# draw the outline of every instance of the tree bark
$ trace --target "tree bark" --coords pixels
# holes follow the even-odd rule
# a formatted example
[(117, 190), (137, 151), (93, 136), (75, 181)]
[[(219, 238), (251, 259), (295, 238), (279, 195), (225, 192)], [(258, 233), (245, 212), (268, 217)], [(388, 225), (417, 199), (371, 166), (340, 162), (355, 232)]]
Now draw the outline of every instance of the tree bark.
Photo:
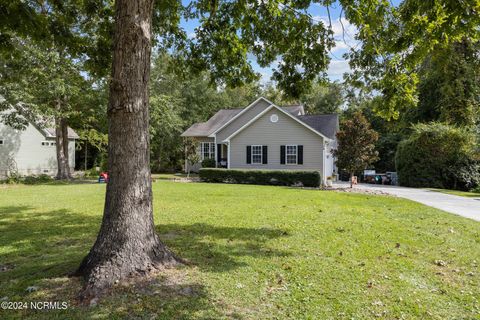
[(85, 152), (84, 157), (85, 157), (84, 162), (84, 169), (86, 174), (88, 163), (88, 144), (87, 139), (84, 144), (85, 148)]
[(67, 121), (63, 118), (57, 117), (55, 121), (56, 143), (57, 165), (57, 172), (56, 179), (60, 180), (64, 180), (71, 179), (71, 175), (69, 163), (68, 136), (68, 126)]
[(351, 172), (350, 175), (350, 188), (353, 188), (353, 180), (354, 172)]
[(109, 181), (107, 187), (103, 221), (95, 244), (78, 269), (77, 274), (86, 277), (86, 293), (98, 294), (116, 282), (130, 277), (143, 276), (163, 266), (170, 266), (179, 262), (174, 255), (159, 239), (154, 229), (152, 206), (152, 192), (150, 168), (149, 133), (148, 86), (150, 67), (151, 41), (151, 23), (153, 7), (153, 0), (117, 0), (115, 4), (115, 28), (113, 61), (108, 112), (109, 127), (108, 158)]

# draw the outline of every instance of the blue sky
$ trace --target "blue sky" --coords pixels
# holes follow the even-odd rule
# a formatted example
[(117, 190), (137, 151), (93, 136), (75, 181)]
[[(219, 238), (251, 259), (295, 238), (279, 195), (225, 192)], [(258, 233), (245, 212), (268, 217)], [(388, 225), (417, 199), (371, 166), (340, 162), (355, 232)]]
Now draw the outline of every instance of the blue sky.
[[(348, 62), (341, 56), (349, 50), (349, 47), (354, 47), (359, 44), (354, 38), (357, 29), (352, 25), (343, 17), (342, 22), (345, 29), (345, 33), (343, 33), (342, 26), (340, 22), (340, 18), (341, 8), (339, 4), (334, 4), (330, 9), (330, 13), (336, 46), (330, 51), (331, 62), (327, 74), (332, 81), (338, 80), (341, 81), (344, 73), (349, 71)], [(308, 13), (312, 16), (315, 21), (323, 21), (328, 24), (328, 16), (326, 8), (317, 4), (312, 4), (308, 10)], [(273, 65), (269, 68), (261, 68), (253, 59), (251, 62), (254, 69), (262, 75), (261, 81), (264, 83), (269, 81), (272, 73)], [(198, 26), (198, 22), (194, 20), (182, 21), (181, 25), (189, 36), (194, 36), (194, 29)], [(183, 1), (185, 5), (190, 1)]]

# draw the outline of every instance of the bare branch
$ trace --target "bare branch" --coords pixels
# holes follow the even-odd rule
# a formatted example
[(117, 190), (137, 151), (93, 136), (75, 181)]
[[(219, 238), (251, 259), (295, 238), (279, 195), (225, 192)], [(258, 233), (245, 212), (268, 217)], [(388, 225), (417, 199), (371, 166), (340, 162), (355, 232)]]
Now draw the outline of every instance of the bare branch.
[[(326, 6), (327, 12), (329, 23), (330, 30), (332, 30), (332, 25), (330, 12), (329, 7), (329, 5)], [(342, 9), (343, 11), (343, 8)]]

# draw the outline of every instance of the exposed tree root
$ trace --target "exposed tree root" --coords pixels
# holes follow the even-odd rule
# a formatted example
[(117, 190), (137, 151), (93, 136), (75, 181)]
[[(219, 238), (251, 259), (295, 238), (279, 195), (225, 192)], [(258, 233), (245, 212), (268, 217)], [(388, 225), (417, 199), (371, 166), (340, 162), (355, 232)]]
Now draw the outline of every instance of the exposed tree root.
[[(99, 253), (95, 245), (82, 262), (80, 266), (73, 276), (80, 276), (84, 278), (85, 284), (82, 291), (79, 296), (80, 303), (85, 304), (89, 304), (93, 299), (97, 300), (110, 290), (115, 284), (132, 283), (130, 282), (142, 281), (147, 277), (151, 276), (164, 269), (174, 267), (184, 263), (185, 261), (179, 258), (162, 243), (157, 238), (156, 245), (148, 250), (144, 247), (137, 250), (121, 250), (115, 253)], [(130, 246), (121, 246), (125, 248)]]

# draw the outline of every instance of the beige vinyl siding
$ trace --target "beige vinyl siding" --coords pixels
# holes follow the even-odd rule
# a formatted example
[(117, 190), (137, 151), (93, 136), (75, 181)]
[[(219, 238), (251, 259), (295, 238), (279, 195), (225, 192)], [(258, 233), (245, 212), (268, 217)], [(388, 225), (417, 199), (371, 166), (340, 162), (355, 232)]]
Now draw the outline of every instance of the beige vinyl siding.
[[(57, 167), (56, 152), (56, 148), (54, 145), (50, 146), (42, 146), (42, 141), (55, 142), (55, 138), (46, 138), (41, 131), (30, 123), (25, 130), (16, 130), (10, 127), (0, 123), (0, 139), (4, 139), (4, 143), (0, 148), (0, 176), (4, 176), (8, 168), (8, 164), (12, 159), (15, 161), (19, 174), (24, 175), (42, 174), (43, 173), (51, 175), (56, 174)], [(69, 139), (69, 163), (73, 171), (75, 164), (75, 140)]]
[(216, 134), (218, 144), (223, 141), (227, 138), (233, 133), (243, 126), (253, 118), (266, 109), (271, 105), (267, 101), (260, 99), (256, 104), (251, 107), (232, 122), (218, 132)]
[[(230, 140), (230, 168), (273, 169), (316, 170), (322, 171), (323, 165), (323, 138), (281, 112), (273, 108), (241, 131)], [(294, 165), (280, 164), (280, 145), (303, 145), (303, 165)], [(268, 145), (268, 164), (246, 164), (246, 147), (249, 145)], [(279, 117), (278, 122), (274, 123), (270, 122), (270, 115), (275, 114)]]
[(334, 140), (327, 145), (326, 150), (326, 156), (325, 173), (326, 177), (331, 176), (335, 173), (333, 172), (338, 173), (338, 171), (335, 162), (336, 161), (333, 155), (332, 156), (332, 151), (337, 148), (337, 142), (338, 141)]

